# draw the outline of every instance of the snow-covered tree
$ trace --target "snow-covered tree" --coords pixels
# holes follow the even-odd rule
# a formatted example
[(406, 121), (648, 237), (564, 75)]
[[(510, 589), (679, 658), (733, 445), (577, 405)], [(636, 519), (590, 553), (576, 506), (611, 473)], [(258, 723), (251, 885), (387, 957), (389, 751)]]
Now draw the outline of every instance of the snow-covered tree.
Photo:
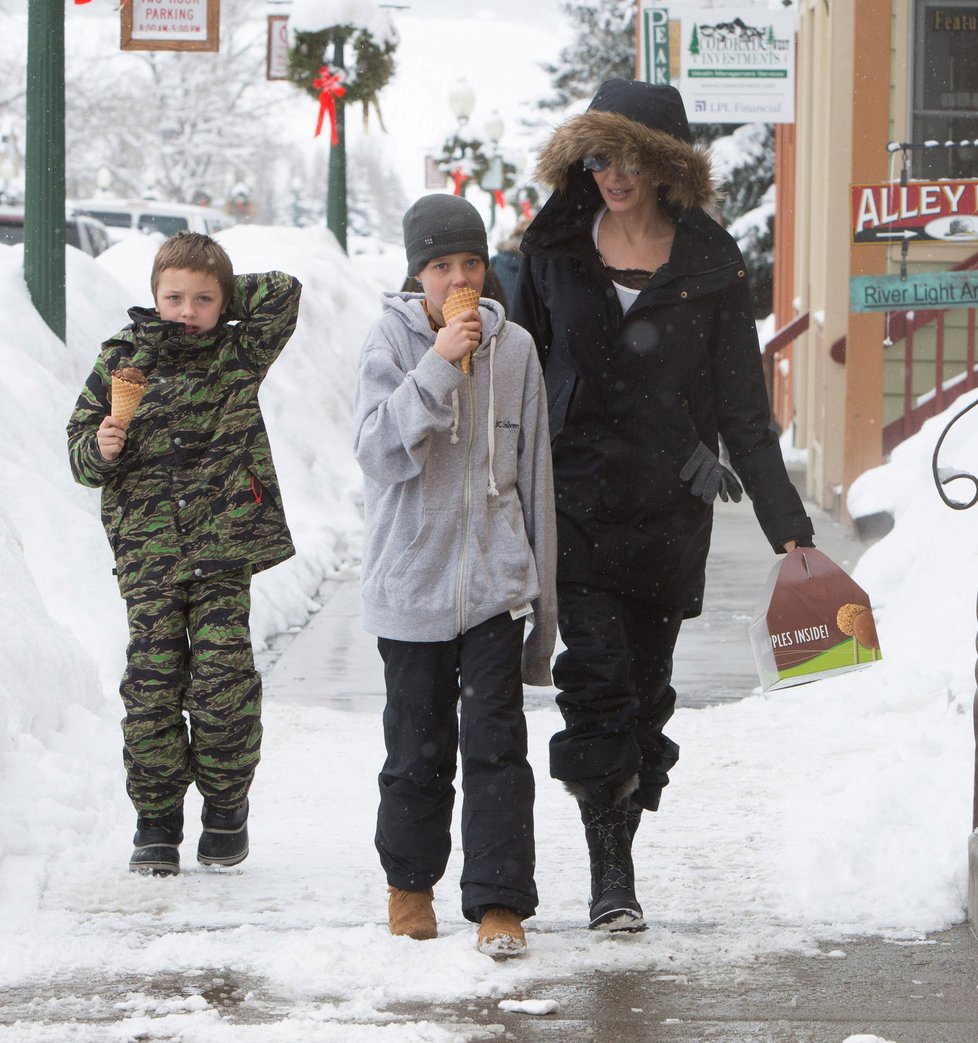
[(115, 48), (99, 48), (97, 53), (68, 49), (66, 61), (66, 141), (70, 195), (88, 194), (102, 166), (113, 175), (113, 192), (140, 195), (151, 185), (156, 196), (186, 202), (203, 189), (215, 202), (223, 199), (231, 183), (257, 180), (265, 170), (270, 149), (277, 136), (274, 119), (294, 98), (286, 83), (269, 83), (265, 77), (265, 23), (255, 17), (251, 0), (224, 0), (222, 7), (221, 47), (219, 52), (138, 51), (120, 52)]
[(591, 96), (602, 81), (611, 77), (633, 78), (635, 62), (636, 5), (634, 0), (591, 0), (587, 2), (566, 0), (561, 6), (573, 29), (574, 39), (560, 51), (558, 62), (542, 65), (550, 76), (554, 94), (540, 103), (544, 108), (564, 108), (573, 101)]
[[(16, 202), (22, 200), (23, 186), (24, 127), (26, 92), (26, 56), (16, 27), (11, 27), (9, 32), (0, 35), (0, 202)], [(14, 16), (4, 14), (8, 19)]]
[(375, 238), (390, 244), (400, 245), (402, 238), (401, 217), (409, 203), (399, 178), (384, 154), (381, 143), (370, 139), (363, 139), (350, 152), (348, 159), (348, 213), (350, 234), (365, 238)]
[[(771, 310), (773, 265), (773, 200), (768, 197), (774, 181), (774, 127), (764, 124), (733, 125), (692, 124), (693, 140), (711, 147), (724, 180), (720, 217), (737, 238), (752, 274), (756, 313), (762, 317)], [(550, 75), (553, 94), (539, 102), (542, 108), (559, 109), (593, 95), (600, 83), (611, 77), (634, 78), (637, 4), (629, 0), (565, 0), (561, 7), (572, 26), (573, 40), (561, 50), (558, 62), (542, 66)]]

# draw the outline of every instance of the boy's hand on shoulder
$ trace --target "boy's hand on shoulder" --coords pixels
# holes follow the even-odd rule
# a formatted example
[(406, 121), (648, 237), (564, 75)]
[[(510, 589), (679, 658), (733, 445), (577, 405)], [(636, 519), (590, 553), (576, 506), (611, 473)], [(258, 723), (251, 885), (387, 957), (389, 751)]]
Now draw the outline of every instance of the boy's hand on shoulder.
[(481, 320), (477, 311), (472, 309), (460, 314), (447, 325), (439, 330), (435, 339), (434, 350), (449, 362), (454, 364), (478, 348), (481, 338)]
[(118, 459), (122, 452), (126, 439), (126, 426), (119, 420), (108, 414), (102, 421), (96, 435), (99, 450), (103, 458), (107, 461), (114, 461)]

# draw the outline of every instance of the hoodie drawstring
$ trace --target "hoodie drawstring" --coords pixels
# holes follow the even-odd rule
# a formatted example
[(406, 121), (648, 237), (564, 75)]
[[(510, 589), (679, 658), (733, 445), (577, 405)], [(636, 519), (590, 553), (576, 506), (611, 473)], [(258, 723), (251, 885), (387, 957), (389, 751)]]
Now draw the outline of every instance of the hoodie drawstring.
[[(494, 360), (497, 341), (497, 337), (494, 333), (489, 340), (489, 379), (487, 424), (488, 446), (488, 480), (487, 495), (491, 497), (498, 497), (499, 493), (496, 484), (493, 468), (495, 445), (494, 386)], [(459, 440), (460, 410), (458, 389), (454, 389), (451, 396), (452, 410), (453, 415), (450, 439), (452, 445), (458, 444)]]
[(494, 404), (494, 358), (497, 339), (495, 333), (490, 338), (489, 353), (489, 379), (488, 416), (488, 484), (487, 494), (491, 497), (498, 497), (499, 493), (496, 484), (493, 470), (495, 431)]
[(452, 391), (451, 397), (453, 418), (451, 430), (450, 443), (454, 445), (459, 443), (459, 435), (458, 435), (460, 419), (459, 394), (457, 388)]

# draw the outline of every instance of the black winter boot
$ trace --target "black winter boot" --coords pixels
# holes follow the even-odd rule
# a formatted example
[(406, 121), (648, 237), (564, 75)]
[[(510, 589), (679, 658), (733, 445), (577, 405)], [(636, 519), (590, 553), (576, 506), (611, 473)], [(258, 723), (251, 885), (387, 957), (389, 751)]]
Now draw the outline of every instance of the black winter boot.
[(646, 929), (642, 909), (635, 896), (631, 841), (640, 815), (634, 815), (627, 805), (606, 808), (581, 800), (580, 806), (590, 858), (591, 877), (590, 912), (589, 928), (610, 931), (641, 931)]
[(232, 866), (241, 862), (247, 857), (249, 850), (247, 823), (249, 805), (247, 799), (241, 806), (231, 809), (220, 809), (204, 802), (201, 817), (203, 828), (198, 845), (197, 860), (204, 865)]
[(180, 869), (179, 846), (183, 839), (184, 809), (180, 808), (170, 813), (162, 815), (146, 813), (139, 813), (137, 821), (137, 829), (133, 838), (134, 850), (129, 863), (130, 871), (162, 876), (177, 875)]
[(641, 821), (643, 810), (642, 806), (632, 803), (625, 804), (626, 810), (626, 818), (630, 842), (633, 842)]

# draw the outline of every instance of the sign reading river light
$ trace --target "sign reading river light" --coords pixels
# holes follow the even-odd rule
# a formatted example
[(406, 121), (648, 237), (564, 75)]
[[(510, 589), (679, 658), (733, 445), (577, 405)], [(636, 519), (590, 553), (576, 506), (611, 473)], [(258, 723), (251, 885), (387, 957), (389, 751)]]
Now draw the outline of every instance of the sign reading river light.
[(913, 274), (904, 279), (897, 275), (881, 275), (855, 276), (850, 278), (850, 304), (852, 312), (878, 312), (922, 309), (939, 310), (963, 307), (972, 308), (978, 306), (978, 270)]

